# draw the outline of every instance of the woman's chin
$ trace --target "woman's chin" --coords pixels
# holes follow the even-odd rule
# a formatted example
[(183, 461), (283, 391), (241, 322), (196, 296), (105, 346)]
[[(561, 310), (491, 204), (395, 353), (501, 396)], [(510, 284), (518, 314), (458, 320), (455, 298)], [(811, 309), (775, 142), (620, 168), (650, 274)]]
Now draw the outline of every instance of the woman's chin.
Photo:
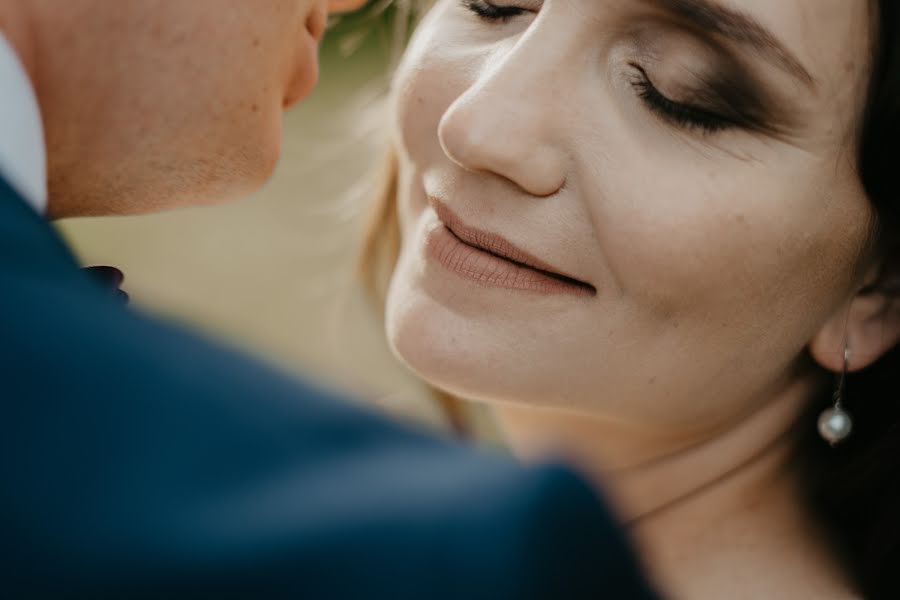
[[(390, 347), (395, 356), (420, 378), (433, 387), (467, 400), (489, 403), (504, 402), (546, 403), (549, 394), (538, 370), (533, 368), (536, 360), (525, 360), (497, 341), (502, 338), (486, 324), (475, 323), (456, 314), (425, 296), (395, 304), (389, 302), (386, 321), (386, 332)], [(533, 367), (519, 369), (516, 365), (529, 365)]]
[(411, 371), (428, 384), (444, 391), (466, 399), (475, 400), (483, 399), (483, 386), (479, 385), (481, 377), (457, 336), (444, 332), (440, 326), (428, 319), (419, 319), (401, 316), (388, 319), (387, 334), (390, 347), (394, 355)]
[(388, 318), (387, 333), (392, 352), (404, 365), (429, 385), (468, 400), (489, 400), (491, 395), (489, 382), (483, 368), (474, 357), (481, 353), (457, 333), (451, 333), (433, 319), (414, 318), (410, 315)]

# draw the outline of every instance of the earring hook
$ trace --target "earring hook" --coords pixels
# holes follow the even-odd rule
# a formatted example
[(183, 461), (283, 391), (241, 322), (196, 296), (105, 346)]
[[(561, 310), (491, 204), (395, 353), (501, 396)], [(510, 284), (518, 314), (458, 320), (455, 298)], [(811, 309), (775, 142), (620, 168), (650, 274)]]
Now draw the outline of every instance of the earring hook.
[(844, 383), (847, 372), (850, 353), (849, 347), (845, 345), (843, 356), (843, 367), (841, 373), (838, 375), (836, 387), (833, 397), (835, 403), (835, 407), (839, 408), (843, 397)]

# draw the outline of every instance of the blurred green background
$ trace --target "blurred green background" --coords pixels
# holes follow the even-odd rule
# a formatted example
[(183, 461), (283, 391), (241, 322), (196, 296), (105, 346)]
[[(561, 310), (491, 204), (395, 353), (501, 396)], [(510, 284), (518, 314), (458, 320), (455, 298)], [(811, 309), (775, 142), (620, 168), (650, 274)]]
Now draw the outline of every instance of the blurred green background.
[(437, 427), (443, 427), (443, 416), (421, 383), (407, 373), (386, 347), (380, 318), (353, 277), (356, 255), (386, 146), (388, 117), (385, 101), (389, 75), (398, 42), (390, 12), (376, 17), (369, 13), (340, 21), (323, 43), (321, 84), (310, 98), (286, 115), (283, 155), (275, 176), (263, 190), (243, 201), (222, 206), (181, 210), (152, 216), (80, 219), (58, 223), (84, 265), (109, 264), (120, 268), (127, 274), (124, 289), (130, 293), (134, 305), (182, 322), (247, 349), (290, 370), (372, 401), (399, 415)]

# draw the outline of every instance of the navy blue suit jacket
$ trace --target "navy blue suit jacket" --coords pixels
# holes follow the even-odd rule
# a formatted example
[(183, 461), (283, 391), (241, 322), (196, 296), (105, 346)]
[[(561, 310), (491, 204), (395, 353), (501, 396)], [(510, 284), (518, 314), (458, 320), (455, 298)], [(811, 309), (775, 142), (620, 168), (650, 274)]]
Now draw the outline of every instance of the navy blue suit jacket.
[(559, 464), (525, 470), (509, 460), (407, 428), (365, 408), (299, 382), (195, 336), (131, 311), (85, 276), (55, 232), (0, 179), (0, 449), (2, 464), (0, 597), (58, 595), (136, 597), (210, 596), (410, 599), (651, 598), (621, 534), (594, 493), (578, 476)]

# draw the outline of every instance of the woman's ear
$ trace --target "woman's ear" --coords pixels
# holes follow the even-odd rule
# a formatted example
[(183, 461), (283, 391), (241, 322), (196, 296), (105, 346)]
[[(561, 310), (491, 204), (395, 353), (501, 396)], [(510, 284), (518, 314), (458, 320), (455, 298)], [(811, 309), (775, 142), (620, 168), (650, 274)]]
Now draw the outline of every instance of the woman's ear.
[(810, 354), (821, 366), (834, 372), (841, 372), (843, 367), (845, 339), (849, 349), (848, 372), (857, 371), (868, 367), (900, 341), (900, 267), (897, 257), (890, 253), (873, 265), (866, 274), (862, 285), (823, 325), (809, 343)]

